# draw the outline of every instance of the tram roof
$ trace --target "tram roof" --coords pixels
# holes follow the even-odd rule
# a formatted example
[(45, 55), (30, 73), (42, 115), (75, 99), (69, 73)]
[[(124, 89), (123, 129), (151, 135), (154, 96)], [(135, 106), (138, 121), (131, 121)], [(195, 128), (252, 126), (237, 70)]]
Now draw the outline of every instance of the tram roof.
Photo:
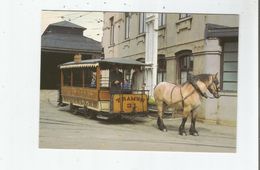
[(94, 59), (82, 60), (79, 62), (74, 62), (76, 61), (69, 62), (59, 65), (59, 66), (61, 69), (66, 68), (78, 68), (91, 67), (95, 67), (100, 66), (101, 68), (108, 69), (113, 67), (116, 66), (120, 68), (131, 68), (137, 66), (149, 66), (149, 64), (146, 64), (132, 59), (122, 58), (106, 58), (104, 59)]

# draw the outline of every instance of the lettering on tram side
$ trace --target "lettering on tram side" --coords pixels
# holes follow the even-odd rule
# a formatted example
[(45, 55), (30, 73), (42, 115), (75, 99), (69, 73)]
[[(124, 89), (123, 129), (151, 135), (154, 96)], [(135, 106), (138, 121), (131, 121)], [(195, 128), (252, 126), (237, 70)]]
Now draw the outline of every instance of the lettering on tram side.
[(114, 94), (112, 100), (114, 101), (113, 104), (113, 112), (117, 113), (120, 112), (129, 113), (136, 112), (140, 112), (147, 111), (147, 97), (146, 95), (132, 94), (125, 94), (119, 95), (121, 94)]
[[(124, 101), (137, 101), (140, 102), (138, 101), (143, 102), (145, 101), (145, 98), (144, 97), (136, 96), (123, 96), (122, 99)], [(121, 98), (119, 97), (115, 99), (117, 103), (118, 102), (121, 102)]]

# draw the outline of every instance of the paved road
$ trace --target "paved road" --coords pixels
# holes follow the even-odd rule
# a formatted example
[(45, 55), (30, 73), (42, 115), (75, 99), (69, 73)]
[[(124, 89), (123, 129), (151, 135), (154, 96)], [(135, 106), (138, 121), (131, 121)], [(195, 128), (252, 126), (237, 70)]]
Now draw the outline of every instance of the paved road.
[[(178, 130), (181, 120), (180, 118), (166, 118), (165, 123), (168, 128), (168, 132), (163, 132), (159, 131), (156, 125), (156, 119), (154, 116), (142, 117), (138, 117), (133, 120), (125, 119), (118, 121), (113, 120), (89, 119), (81, 115), (74, 115), (68, 111), (68, 107), (60, 108), (56, 106), (56, 91), (49, 91), (45, 90), (41, 91), (40, 112), (40, 122), (39, 147), (42, 148), (78, 149), (91, 149), (114, 150), (132, 150), (155, 151), (176, 151), (209, 152), (236, 152), (236, 128), (227, 126), (213, 125), (197, 122), (197, 129), (201, 135), (196, 137), (188, 135), (189, 136), (182, 136), (178, 135)], [(190, 123), (186, 123), (186, 128), (189, 128)]]

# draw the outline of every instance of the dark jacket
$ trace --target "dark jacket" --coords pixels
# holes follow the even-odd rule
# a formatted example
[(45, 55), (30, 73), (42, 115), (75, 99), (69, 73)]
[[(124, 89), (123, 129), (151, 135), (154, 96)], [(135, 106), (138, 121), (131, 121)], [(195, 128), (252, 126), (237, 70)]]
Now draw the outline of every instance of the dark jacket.
[[(109, 75), (110, 85), (111, 90), (113, 91), (117, 90), (121, 90), (121, 85), (123, 82), (123, 74), (119, 71), (115, 72), (117, 71), (111, 71)], [(119, 83), (117, 84), (114, 82), (119, 81)]]

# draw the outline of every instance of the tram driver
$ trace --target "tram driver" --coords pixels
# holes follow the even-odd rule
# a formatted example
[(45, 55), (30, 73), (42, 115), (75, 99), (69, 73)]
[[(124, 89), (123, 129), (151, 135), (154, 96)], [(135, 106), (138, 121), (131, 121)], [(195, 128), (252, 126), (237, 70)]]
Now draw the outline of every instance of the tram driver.
[(111, 91), (116, 91), (121, 90), (121, 86), (123, 82), (123, 77), (124, 77), (122, 72), (120, 72), (118, 67), (116, 66), (112, 68), (109, 75), (110, 85)]

